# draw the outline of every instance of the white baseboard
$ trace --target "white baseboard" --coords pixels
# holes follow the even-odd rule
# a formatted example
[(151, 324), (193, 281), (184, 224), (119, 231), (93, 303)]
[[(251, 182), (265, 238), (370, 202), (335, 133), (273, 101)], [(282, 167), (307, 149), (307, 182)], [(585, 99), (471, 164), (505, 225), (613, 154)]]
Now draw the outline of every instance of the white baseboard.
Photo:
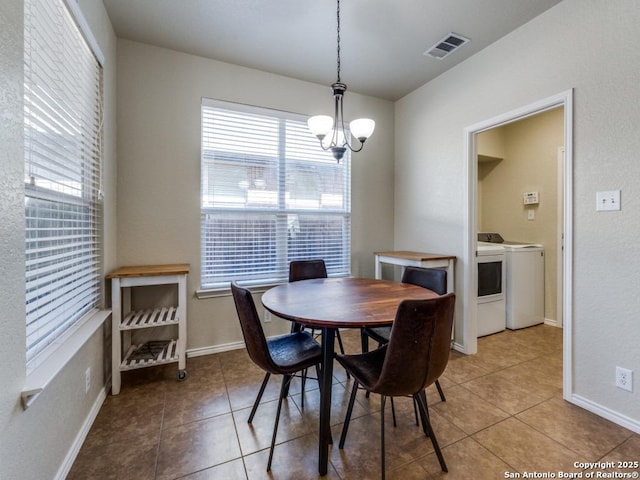
[(573, 394), (568, 401), (587, 410), (595, 414), (632, 431), (640, 435), (640, 421), (633, 419), (601, 405), (583, 397), (582, 396)]
[(544, 324), (547, 325), (561, 328), (561, 325), (559, 325), (558, 321), (554, 319), (550, 319), (546, 318), (545, 317)]
[(57, 473), (54, 479), (57, 480), (64, 480), (67, 476), (96, 418), (106, 398), (106, 388), (102, 388), (99, 393), (92, 407), (66, 456)]
[(243, 341), (233, 342), (225, 344), (196, 348), (192, 349), (188, 349), (186, 353), (188, 357), (194, 357), (213, 354), (234, 350), (245, 348), (245, 345)]

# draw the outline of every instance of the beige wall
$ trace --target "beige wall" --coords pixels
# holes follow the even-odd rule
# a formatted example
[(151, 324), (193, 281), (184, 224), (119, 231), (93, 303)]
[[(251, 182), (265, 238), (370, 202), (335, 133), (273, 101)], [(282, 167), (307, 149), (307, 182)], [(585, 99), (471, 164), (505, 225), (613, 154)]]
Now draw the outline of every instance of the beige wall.
[[(636, 133), (640, 120), (640, 95), (637, 84), (640, 51), (635, 45), (639, 39), (640, 9), (635, 1), (566, 0), (396, 103), (395, 247), (439, 251), (458, 255), (457, 273), (470, 272), (465, 231), (467, 183), (465, 177), (467, 157), (464, 144), (464, 129), (570, 89), (574, 89), (573, 194), (573, 332), (571, 337), (573, 370), (571, 390), (574, 400), (640, 429), (640, 387), (630, 393), (614, 388), (614, 374), (616, 364), (640, 372), (640, 323), (637, 319), (640, 298), (635, 292), (640, 281), (640, 257), (636, 254), (637, 235), (640, 230), (640, 197), (638, 193), (640, 138)], [(622, 189), (622, 211), (606, 213), (595, 212), (596, 191)], [(464, 275), (458, 275), (456, 285), (458, 294), (457, 339), (466, 325), (460, 315), (460, 303), (465, 303)]]
[[(118, 40), (118, 265), (187, 262), (192, 265), (188, 283), (188, 349), (219, 347), (243, 340), (230, 295), (210, 299), (195, 299), (194, 292), (199, 288), (200, 262), (200, 109), (202, 97), (241, 103), (305, 114), (330, 113), (332, 108), (330, 88), (130, 41)], [(373, 251), (393, 246), (393, 103), (351, 93), (345, 96), (345, 110), (349, 117), (365, 116), (376, 119), (376, 131), (362, 152), (352, 156), (352, 273), (357, 276), (373, 276)], [(289, 327), (285, 321), (264, 324), (268, 335), (286, 331)]]
[[(0, 479), (53, 479), (71, 465), (74, 443), (104, 391), (104, 331), (99, 329), (51, 382), (30, 408), (24, 412), (19, 401), (26, 374), (25, 357), (24, 220), (24, 147), (22, 134), (23, 126), (23, 0), (3, 0), (0, 4), (0, 137), (0, 209), (2, 221), (0, 228), (0, 300), (2, 314), (0, 318), (0, 435)], [(104, 90), (105, 122), (104, 126), (105, 250), (105, 270), (115, 266), (115, 59), (116, 39), (102, 3), (91, 0), (80, 0), (80, 5), (106, 58), (104, 69)], [(92, 387), (85, 395), (85, 371), (88, 366), (92, 372)]]
[[(558, 148), (564, 145), (564, 112), (561, 107), (491, 130), (478, 134), (478, 154), (484, 153), (485, 137), (501, 138), (502, 148), (502, 158), (498, 160), (480, 161), (478, 165), (479, 196), (478, 201), (478, 232), (499, 232), (505, 240), (543, 244), (545, 248), (545, 319), (556, 320), (558, 250), (557, 246), (558, 218)], [(527, 206), (523, 204), (523, 192), (538, 191), (540, 204)], [(535, 220), (528, 220), (528, 210), (534, 211)]]

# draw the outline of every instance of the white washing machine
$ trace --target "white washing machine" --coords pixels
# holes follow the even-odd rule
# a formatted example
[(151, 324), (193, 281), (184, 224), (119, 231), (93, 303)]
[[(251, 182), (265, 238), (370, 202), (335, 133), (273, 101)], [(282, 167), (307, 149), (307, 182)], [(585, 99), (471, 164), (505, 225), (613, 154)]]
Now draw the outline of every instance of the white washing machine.
[(544, 249), (542, 245), (511, 242), (505, 242), (501, 244), (505, 248), (506, 270), (506, 327), (513, 330), (544, 323)]
[(506, 286), (505, 282), (506, 272), (505, 249), (500, 245), (492, 243), (478, 242), (476, 256), (477, 292), (477, 333), (479, 337), (505, 330), (506, 322), (506, 307), (505, 292)]

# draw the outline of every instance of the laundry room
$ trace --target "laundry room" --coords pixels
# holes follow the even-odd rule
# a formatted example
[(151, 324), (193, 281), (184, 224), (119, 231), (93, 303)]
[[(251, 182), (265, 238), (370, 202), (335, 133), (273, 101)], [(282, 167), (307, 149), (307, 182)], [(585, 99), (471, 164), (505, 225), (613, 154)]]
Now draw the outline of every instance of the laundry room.
[[(477, 214), (479, 293), (478, 298), (478, 337), (508, 329), (517, 329), (541, 323), (562, 327), (562, 256), (563, 226), (564, 112), (562, 107), (556, 108), (477, 134), (478, 169)], [(505, 307), (503, 324), (501, 308)]]

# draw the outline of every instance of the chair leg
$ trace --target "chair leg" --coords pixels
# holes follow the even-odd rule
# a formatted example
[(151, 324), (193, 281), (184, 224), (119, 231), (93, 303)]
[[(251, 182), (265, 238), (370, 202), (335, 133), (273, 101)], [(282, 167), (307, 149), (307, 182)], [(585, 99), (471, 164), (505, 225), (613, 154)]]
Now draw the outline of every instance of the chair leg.
[[(429, 433), (426, 424), (429, 420), (429, 414), (427, 400), (426, 395), (426, 391), (424, 390), (417, 394), (422, 400), (422, 405), (424, 405), (424, 416), (423, 413), (423, 409), (419, 408), (420, 416), (422, 417), (423, 429), (425, 436), (429, 437)], [(414, 402), (415, 404), (415, 399)]]
[[(303, 369), (301, 376), (301, 409), (304, 409), (304, 401), (305, 389), (306, 381), (308, 377), (308, 369)], [(319, 389), (320, 387), (321, 369), (320, 365), (316, 365), (316, 376), (318, 383)]]
[[(420, 425), (418, 414), (417, 402), (414, 397), (413, 401), (414, 413), (416, 423), (416, 427)], [(428, 407), (426, 397), (426, 391), (424, 391), (420, 394), (423, 398), (424, 402), (427, 416), (428, 416)], [(428, 432), (427, 430), (423, 425), (423, 429), (426, 436), (428, 436)]]
[(442, 471), (448, 472), (447, 466), (441, 451), (434, 432), (430, 423), (429, 417), (428, 416), (426, 403), (424, 397), (419, 393), (414, 395), (414, 399), (415, 399), (424, 417), (423, 424), (425, 428), (428, 432), (428, 435), (431, 439), (435, 452), (440, 464)]
[(339, 448), (343, 450), (344, 446), (352, 412), (355, 401), (358, 388), (358, 384), (354, 379), (354, 384), (352, 390), (344, 423), (339, 444)]
[[(346, 353), (345, 352), (342, 340), (340, 334), (339, 329), (336, 329), (336, 336), (341, 354), (343, 355)], [(346, 373), (348, 379), (350, 379), (350, 375), (348, 371)]]
[(306, 382), (307, 374), (307, 369), (302, 370), (301, 379), (301, 409), (304, 409), (305, 386)]
[(254, 404), (247, 423), (251, 423), (257, 410), (259, 404), (264, 392), (271, 374), (268, 372), (266, 372), (265, 376)]
[(343, 343), (341, 338), (340, 333), (338, 329), (336, 329), (336, 336), (339, 346), (340, 351), (343, 356), (345, 352), (344, 349)]
[(380, 411), (381, 417), (381, 479), (385, 480), (385, 471), (386, 467), (385, 456), (385, 436), (384, 415), (386, 399), (385, 395), (381, 395), (381, 413)]
[(440, 397), (443, 402), (446, 402), (446, 399), (443, 391), (440, 385), (438, 380), (436, 380), (435, 383), (437, 389)]
[(275, 422), (270, 449), (270, 451), (267, 468), (268, 473), (271, 469), (274, 448), (276, 440), (279, 421), (283, 399), (286, 398), (286, 392), (292, 377), (291, 375), (284, 375), (283, 377), (277, 410)]
[(318, 382), (318, 388), (320, 392), (320, 395), (322, 392), (322, 381), (321, 383), (322, 368), (321, 364), (317, 364), (315, 367), (317, 380)]
[(390, 397), (392, 413), (393, 423), (394, 427), (397, 427), (396, 417), (394, 401), (393, 402), (393, 397)]

